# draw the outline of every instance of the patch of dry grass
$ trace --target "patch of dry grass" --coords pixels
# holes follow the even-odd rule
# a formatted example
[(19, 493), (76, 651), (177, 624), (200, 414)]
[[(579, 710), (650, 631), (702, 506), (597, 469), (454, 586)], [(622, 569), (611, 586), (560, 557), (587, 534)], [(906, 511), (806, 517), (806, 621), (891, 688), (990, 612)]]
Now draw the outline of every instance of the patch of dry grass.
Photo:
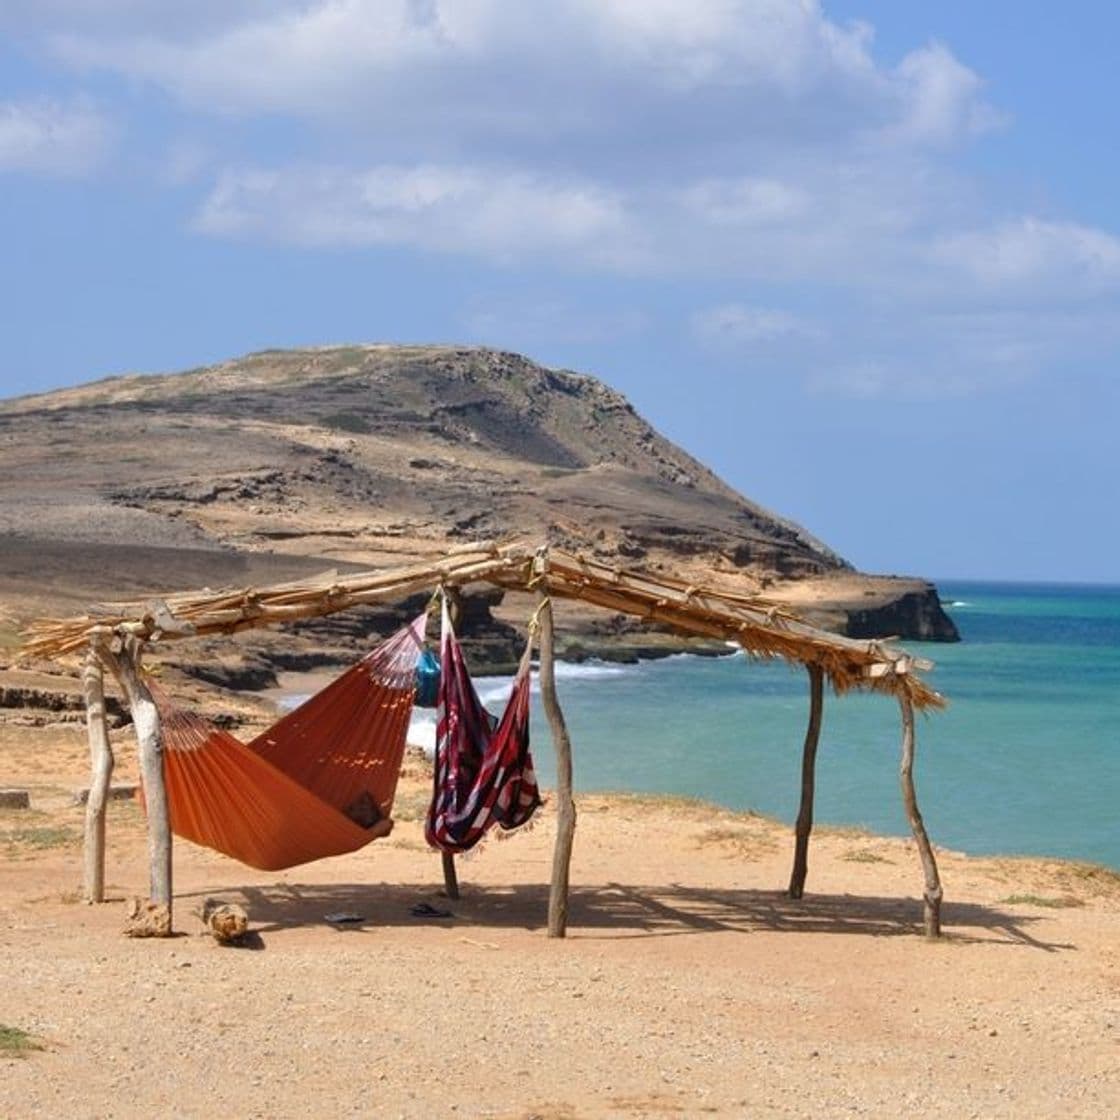
[(0, 842), (4, 847), (6, 855), (10, 858), (17, 858), (41, 851), (77, 846), (81, 840), (81, 835), (76, 829), (65, 826), (45, 825), (25, 825), (0, 831)]
[(1023, 894), (1029, 893), (1041, 897), (1068, 897), (1083, 900), (1087, 898), (1105, 899), (1120, 904), (1120, 872), (1103, 865), (1084, 862), (1036, 859), (1032, 857), (1004, 857), (985, 861), (979, 867), (994, 880), (1022, 889)]
[(855, 841), (877, 839), (877, 835), (866, 827), (858, 825), (814, 825), (814, 831), (824, 835)]
[(608, 791), (600, 795), (594, 795), (596, 800), (602, 800), (609, 806), (672, 813), (676, 815), (696, 815), (701, 813), (711, 815), (722, 815), (727, 811), (703, 799), (679, 795), (655, 793)]
[(749, 822), (723, 824), (711, 827), (703, 831), (697, 838), (697, 847), (717, 846), (722, 847), (737, 858), (756, 859), (772, 853), (777, 849), (777, 841), (771, 830), (758, 821), (753, 823)]
[(1029, 894), (1014, 894), (1000, 900), (1000, 904), (1011, 905), (1027, 905), (1044, 908), (1074, 908), (1083, 906), (1084, 902), (1078, 898), (1067, 896), (1055, 898)]
[(34, 808), (27, 809), (6, 807), (0, 807), (0, 829), (11, 828), (33, 824), (39, 825), (48, 822), (51, 818), (49, 814)]
[(0, 1024), (0, 1058), (22, 1058), (33, 1052), (43, 1050), (42, 1045), (27, 1032), (19, 1028)]
[(1058, 865), (1059, 874), (1072, 883), (1088, 887), (1093, 893), (1114, 896), (1120, 895), (1120, 872), (1099, 864), (1072, 862)]
[(867, 863), (881, 863), (892, 864), (896, 862), (868, 848), (850, 849), (842, 854), (840, 858), (846, 862)]
[(418, 821), (424, 819), (431, 801), (431, 791), (426, 789), (421, 791), (399, 791), (393, 803), (392, 816), (395, 821)]

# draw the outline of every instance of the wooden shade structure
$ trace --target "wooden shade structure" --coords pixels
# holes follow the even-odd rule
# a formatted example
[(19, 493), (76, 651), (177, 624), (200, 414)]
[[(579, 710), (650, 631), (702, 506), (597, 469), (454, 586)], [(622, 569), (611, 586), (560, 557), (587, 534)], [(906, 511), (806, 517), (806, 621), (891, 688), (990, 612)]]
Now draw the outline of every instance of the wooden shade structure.
[(162, 796), (160, 722), (137, 668), (145, 645), (195, 636), (225, 634), (335, 613), (360, 604), (394, 601), (441, 586), (450, 590), (481, 581), (510, 590), (538, 592), (541, 602), (541, 691), (557, 753), (559, 823), (549, 910), (549, 935), (562, 937), (566, 928), (568, 868), (575, 825), (570, 742), (554, 687), (551, 601), (569, 598), (660, 624), (680, 634), (718, 639), (735, 644), (754, 658), (777, 658), (804, 665), (810, 674), (812, 710), (804, 747), (802, 795), (791, 896), (800, 897), (804, 886), (823, 681), (839, 694), (854, 690), (891, 694), (899, 700), (903, 726), (901, 778), (904, 802), (924, 867), (925, 928), (930, 937), (939, 933), (941, 890), (936, 864), (920, 815), (913, 785), (914, 711), (942, 707), (945, 701), (920, 676), (933, 665), (885, 642), (849, 639), (815, 628), (781, 607), (761, 598), (610, 565), (546, 545), (518, 543), (464, 546), (435, 561), (339, 576), (333, 572), (315, 579), (258, 587), (182, 592), (143, 602), (104, 604), (74, 618), (36, 620), (26, 629), (25, 654), (55, 659), (84, 653), (93, 783), (87, 809), (86, 889), (92, 901), (103, 896), (104, 808), (112, 762), (103, 715), (102, 665), (114, 672), (132, 708), (148, 800), (153, 905), (166, 908), (169, 931), (171, 898), (170, 835)]

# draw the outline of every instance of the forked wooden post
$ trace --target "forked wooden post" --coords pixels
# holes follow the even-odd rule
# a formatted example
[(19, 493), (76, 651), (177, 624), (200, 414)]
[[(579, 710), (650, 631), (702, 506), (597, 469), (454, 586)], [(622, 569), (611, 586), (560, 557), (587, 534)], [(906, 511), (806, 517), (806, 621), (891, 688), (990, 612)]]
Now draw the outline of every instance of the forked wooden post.
[(564, 938), (568, 921), (570, 865), (576, 822), (576, 810), (572, 794), (572, 760), (570, 739), (556, 693), (554, 659), (554, 629), (551, 601), (545, 591), (540, 591), (540, 616), (539, 675), (542, 703), (549, 723), (555, 750), (557, 771), (557, 832), (554, 850), (548, 917), (548, 937)]
[(913, 778), (913, 767), (915, 748), (915, 737), (913, 704), (904, 690), (899, 695), (903, 729), (900, 771), (900, 779), (904, 805), (919, 852), (924, 874), (924, 921), (925, 935), (929, 938), (938, 938), (941, 933), (940, 911), (943, 893), (936, 861), (917, 802)]
[(169, 812), (165, 781), (161, 722), (155, 702), (143, 680), (140, 669), (141, 644), (134, 638), (127, 638), (119, 653), (107, 652), (106, 657), (128, 700), (136, 734), (141, 777), (147, 812), (150, 879), (148, 912), (145, 917), (146, 935), (170, 936), (172, 929), (172, 846)]
[(86, 723), (91, 762), (91, 778), (86, 810), (84, 849), (84, 892), (87, 903), (104, 902), (105, 868), (106, 811), (109, 790), (114, 764), (114, 757), (109, 739), (106, 719), (103, 665), (96, 646), (91, 644), (84, 663), (82, 676), (86, 710)]
[(815, 763), (822, 721), (823, 701), (823, 670), (819, 664), (808, 664), (807, 669), (810, 682), (810, 714), (803, 748), (801, 793), (800, 806), (795, 828), (795, 856), (788, 891), (790, 899), (802, 899), (807, 872), (807, 856), (813, 821), (815, 786)]

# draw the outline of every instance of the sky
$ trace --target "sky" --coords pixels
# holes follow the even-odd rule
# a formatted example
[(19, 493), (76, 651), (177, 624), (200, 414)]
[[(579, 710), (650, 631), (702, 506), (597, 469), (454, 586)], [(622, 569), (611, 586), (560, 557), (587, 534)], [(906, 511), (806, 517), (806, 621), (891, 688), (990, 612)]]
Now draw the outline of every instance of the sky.
[(271, 347), (385, 341), (484, 344), (598, 376), (627, 395), (647, 419), (755, 501), (799, 522), (863, 570), (935, 577), (1120, 582), (1116, 427), (1120, 414), (1120, 146), (1116, 141), (1120, 6), (1099, 2), (836, 0), (199, 0), (1, 0), (0, 22), (0, 396), (20, 396), (123, 372), (176, 371)]

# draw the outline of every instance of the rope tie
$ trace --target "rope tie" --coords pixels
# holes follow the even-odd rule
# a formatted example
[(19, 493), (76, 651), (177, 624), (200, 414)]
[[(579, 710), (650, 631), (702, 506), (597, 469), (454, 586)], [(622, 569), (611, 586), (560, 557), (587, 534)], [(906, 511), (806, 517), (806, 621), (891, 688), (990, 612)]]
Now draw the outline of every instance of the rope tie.
[(551, 597), (547, 597), (543, 598), (530, 618), (528, 624), (528, 630), (530, 637), (536, 637), (540, 631), (540, 616), (545, 607), (551, 607)]
[(445, 588), (442, 582), (435, 588), (425, 610), (425, 615), (430, 618), (439, 610), (445, 595)]
[(528, 590), (536, 590), (541, 583), (546, 581), (548, 570), (548, 546), (541, 546), (534, 555), (530, 575), (526, 585)]

